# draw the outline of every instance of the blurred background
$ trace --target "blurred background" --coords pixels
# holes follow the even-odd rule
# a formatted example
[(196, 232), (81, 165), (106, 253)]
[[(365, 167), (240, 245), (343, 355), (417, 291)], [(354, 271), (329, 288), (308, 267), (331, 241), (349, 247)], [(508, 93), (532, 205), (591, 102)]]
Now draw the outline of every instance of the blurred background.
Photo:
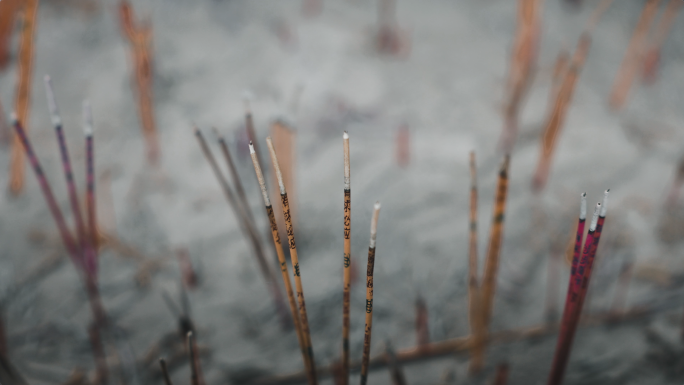
[[(190, 382), (183, 334), (192, 328), (206, 384), (289, 383), (277, 377), (304, 370), (295, 332), (275, 306), (241, 218), (228, 203), (192, 131), (199, 127), (233, 190), (238, 180), (229, 171), (211, 126), (224, 136), (247, 200), (237, 205), (250, 212), (270, 270), (284, 296), (268, 223), (247, 144), (255, 139), (272, 199), (278, 199), (265, 138), (272, 134), (286, 175), (316, 364), (335, 366), (342, 353), (343, 185), (342, 133), (349, 132), (351, 159), (351, 360), (360, 361), (363, 344), (366, 289), (363, 284), (373, 202), (382, 201), (376, 250), (371, 357), (385, 355), (388, 341), (397, 353), (408, 384), (490, 384), (502, 362), (507, 364), (509, 384), (541, 384), (547, 380), (558, 333), (491, 341), (481, 372), (469, 373), (470, 352), (454, 348), (438, 354), (419, 352), (402, 362), (412, 348), (469, 336), (468, 298), (469, 152), (477, 154), (480, 277), (488, 249), (499, 169), (505, 154), (510, 154), (509, 184), (491, 332), (557, 324), (562, 314), (581, 192), (587, 192), (589, 215), (608, 187), (611, 191), (609, 210), (583, 313), (597, 316), (591, 326), (578, 329), (565, 378), (565, 384), (679, 384), (684, 376), (682, 305), (684, 210), (678, 188), (684, 180), (684, 115), (679, 97), (684, 85), (684, 30), (677, 0), (518, 0), (363, 0), (199, 1), (0, 0), (0, 101), (3, 115), (0, 130), (0, 183), (5, 192), (0, 195), (0, 352), (30, 384), (103, 383), (96, 373), (92, 333), (100, 327), (109, 383), (162, 384), (157, 357), (167, 357), (173, 383)], [(74, 221), (43, 84), (43, 75), (51, 75), (80, 198), (86, 197), (86, 157), (80, 107), (86, 98), (92, 106), (99, 251), (97, 284), (108, 325), (94, 321), (83, 275), (70, 261), (31, 166), (23, 159), (8, 117), (13, 110), (19, 115), (73, 234)], [(394, 384), (384, 363), (370, 371), (370, 384)], [(331, 375), (321, 375), (321, 383), (334, 384)], [(582, 46), (581, 36), (591, 37), (591, 46)], [(253, 131), (244, 117), (250, 111)]]

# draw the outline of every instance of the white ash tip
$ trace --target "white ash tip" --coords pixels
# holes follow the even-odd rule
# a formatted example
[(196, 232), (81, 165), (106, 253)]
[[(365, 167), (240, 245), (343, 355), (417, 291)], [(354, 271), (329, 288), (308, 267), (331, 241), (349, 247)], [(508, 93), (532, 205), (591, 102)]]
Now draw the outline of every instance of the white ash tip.
[(349, 136), (347, 131), (344, 131), (343, 135), (343, 139), (349, 139)]
[(249, 148), (250, 154), (255, 154), (255, 150), (252, 142), (251, 140), (249, 143)]
[(582, 220), (586, 219), (586, 192), (581, 194), (581, 200), (580, 217), (578, 217)]
[(608, 197), (610, 190), (611, 189), (607, 189), (606, 191), (605, 189), (602, 206), (600, 214), (601, 217), (605, 217), (607, 213), (607, 207)]
[(601, 208), (601, 203), (597, 203), (595, 207), (594, 213), (592, 219), (592, 221), (590, 225), (589, 231), (595, 231), (597, 224), (598, 219)]
[(51, 83), (51, 79), (49, 75), (45, 75), (44, 80), (49, 111), (51, 115), (52, 124), (56, 126), (61, 124), (61, 120), (57, 106), (55, 98), (53, 89)]
[(381, 206), (381, 205), (379, 201), (377, 201), (374, 205), (374, 210), (380, 210)]
[(84, 134), (88, 137), (92, 136), (94, 131), (93, 126), (92, 109), (89, 100), (85, 99), (82, 104), (83, 114), (83, 128)]

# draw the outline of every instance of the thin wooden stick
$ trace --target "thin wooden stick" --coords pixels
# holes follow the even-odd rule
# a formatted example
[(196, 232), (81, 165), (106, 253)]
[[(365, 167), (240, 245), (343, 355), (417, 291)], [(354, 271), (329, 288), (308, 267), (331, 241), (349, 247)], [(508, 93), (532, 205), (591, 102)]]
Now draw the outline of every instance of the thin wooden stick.
[(93, 124), (92, 113), (90, 103), (86, 100), (83, 104), (83, 128), (86, 141), (86, 178), (87, 184), (86, 207), (88, 226), (88, 233), (92, 248), (96, 254), (99, 249), (99, 242), (96, 207), (95, 181), (94, 160), (93, 131)]
[(310, 333), (302, 282), (301, 277), (297, 251), (295, 237), (287, 194), (280, 167), (271, 138), (267, 136), (267, 143), (273, 167), (279, 186), (280, 191), (282, 208), (285, 222), (291, 261), (293, 268), (293, 272), (299, 305), (300, 317), (302, 332), (311, 367), (308, 373), (309, 383), (312, 385), (318, 384), (315, 368), (315, 363)]
[(49, 183), (44, 173), (39, 161), (34, 152), (31, 144), (21, 123), (18, 119), (16, 113), (11, 113), (11, 120), (17, 136), (22, 144), (36, 176), (50, 211), (57, 225), (63, 244), (75, 265), (80, 268), (82, 267), (82, 260), (74, 239), (70, 232), (53, 194)]
[(189, 331), (187, 334), (187, 345), (190, 365), (191, 371), (191, 385), (204, 385), (201, 367), (199, 360), (199, 357), (197, 353), (197, 348), (193, 332)]
[(659, 65), (662, 47), (664, 44), (675, 21), (683, 2), (678, 0), (670, 0), (666, 8), (655, 33), (648, 48), (645, 52), (643, 60), (643, 73), (642, 75), (645, 82), (650, 83), (656, 80)]
[(264, 164), (259, 148), (258, 139), (256, 135), (256, 131), (254, 126), (253, 117), (251, 110), (249, 98), (248, 96), (244, 96), (245, 112), (245, 121), (246, 131), (249, 139), (254, 146), (257, 157), (259, 164)]
[(348, 384), (349, 378), (349, 343), (350, 321), (350, 300), (351, 278), (351, 204), (350, 177), (350, 161), (349, 136), (346, 130), (343, 135), (344, 180), (344, 193), (343, 236), (344, 241), (343, 262), (343, 306), (342, 339), (343, 347), (341, 369), (341, 374), (343, 385)]
[(415, 303), (416, 311), (416, 319), (415, 323), (416, 335), (416, 340), (417, 346), (425, 346), (430, 343), (429, 328), (429, 316), (427, 306), (424, 299), (419, 295), (418, 296)]
[(310, 362), (306, 343), (303, 336), (300, 318), (288, 271), (287, 265), (274, 213), (266, 187), (264, 178), (257, 154), (252, 142), (250, 142), (250, 153), (262, 194), (267, 214), (269, 219), (271, 231), (281, 271), (286, 293), (288, 298), (295, 329), (302, 354), (304, 366), (307, 372), (311, 372), (311, 362)]
[[(15, 99), (15, 110), (22, 125), (28, 129), (28, 121), (30, 108), (33, 61), (34, 45), (34, 38), (38, 9), (39, 0), (25, 0), (24, 5), (21, 37), (19, 51), (18, 80)], [(21, 143), (21, 138), (15, 135), (11, 153), (10, 180), (10, 191), (16, 195), (22, 191), (24, 183), (24, 154)]]
[(166, 385), (173, 385), (169, 375), (168, 370), (165, 359), (161, 358), (160, 357), (159, 362), (162, 374), (163, 377)]
[[(484, 337), (483, 322), (481, 318), (481, 305), (480, 286), (478, 280), (478, 242), (477, 225), (478, 221), (477, 208), (477, 201), (478, 197), (477, 188), (477, 180), (476, 157), (474, 152), (470, 152), (470, 172), (471, 180), (470, 203), (469, 245), (469, 269), (468, 292), (468, 311), (470, 328), (471, 334), (481, 338)], [(469, 371), (471, 374), (480, 371), (483, 366), (483, 355), (480, 348), (474, 348), (472, 352), (472, 357), (469, 366)], [(483, 345), (481, 344), (475, 344), (476, 347)]]
[[(508, 187), (508, 175), (510, 160), (510, 156), (506, 155), (499, 172), (493, 217), (490, 232), (489, 243), (484, 273), (481, 286), (481, 307), (480, 311), (482, 328), (479, 340), (482, 341), (485, 339), (482, 335), (486, 335), (491, 319), (493, 308), (500, 255), (501, 245), (503, 240), (503, 236), (505, 212)], [(476, 346), (477, 352), (480, 356), (475, 360), (483, 360), (485, 346)]]
[(636, 26), (623, 60), (614, 82), (609, 101), (610, 107), (616, 110), (621, 109), (624, 105), (635, 76), (639, 70), (642, 62), (643, 53), (649, 30), (652, 22), (655, 18), (660, 0), (648, 0), (645, 4), (638, 22)]
[(245, 208), (239, 204), (225, 177), (219, 167), (201, 132), (198, 128), (194, 128), (195, 134), (201, 149), (223, 191), (225, 196), (238, 220), (240, 227), (245, 233), (251, 242), (252, 247), (263, 277), (271, 294), (281, 321), (281, 325), (288, 325), (289, 319), (284, 301), (275, 276), (270, 266), (265, 257), (258, 233), (249, 217), (245, 212)]
[(10, 58), (10, 49), (12, 33), (15, 25), (15, 20), (22, 3), (20, 0), (7, 0), (0, 2), (0, 69), (4, 69), (8, 63)]
[(236, 192), (241, 205), (244, 209), (246, 215), (254, 222), (254, 218), (250, 209), (249, 202), (246, 196), (239, 174), (231, 156), (228, 146), (224, 137), (220, 134), (216, 128), (212, 128), (218, 140), (221, 150), (226, 162), (229, 171), (232, 177)]
[(370, 352), (372, 328), (373, 304), (373, 275), (375, 260), (376, 239), (377, 231), (377, 226), (381, 204), (377, 201), (374, 206), (374, 210), (371, 222), (370, 239), (370, 244), (368, 254), (367, 276), (366, 283), (366, 309), (363, 352), (362, 359), (360, 385), (366, 385), (367, 381), (368, 369), (370, 357)]

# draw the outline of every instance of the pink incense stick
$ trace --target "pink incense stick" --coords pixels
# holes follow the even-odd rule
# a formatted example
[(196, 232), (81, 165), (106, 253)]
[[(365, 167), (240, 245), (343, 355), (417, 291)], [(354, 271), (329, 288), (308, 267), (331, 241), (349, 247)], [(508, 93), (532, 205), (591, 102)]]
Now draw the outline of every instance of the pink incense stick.
[(45, 199), (52, 215), (56, 223), (64, 245), (76, 266), (82, 266), (82, 261), (76, 245), (52, 192), (50, 185), (44, 174), (43, 170), (23, 127), (18, 120), (16, 113), (11, 113), (12, 124), (18, 137), (23, 145), (27, 156), (37, 178)]
[(69, 196), (73, 214), (76, 225), (79, 244), (79, 252), (83, 253), (86, 248), (87, 239), (85, 233), (85, 227), (81, 214), (80, 205), (75, 184), (73, 178), (73, 174), (68, 151), (62, 128), (62, 123), (56, 103), (51, 83), (50, 77), (46, 75), (44, 79), (48, 104), (52, 120), (58, 140), (65, 177), (67, 183)]

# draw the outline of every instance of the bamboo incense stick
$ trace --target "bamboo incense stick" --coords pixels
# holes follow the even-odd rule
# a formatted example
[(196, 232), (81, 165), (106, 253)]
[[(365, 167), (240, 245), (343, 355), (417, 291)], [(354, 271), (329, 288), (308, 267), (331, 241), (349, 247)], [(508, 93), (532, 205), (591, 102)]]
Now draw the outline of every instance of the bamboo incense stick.
[(640, 17), (638, 21), (621, 65), (616, 76), (611, 93), (609, 101), (610, 107), (617, 110), (623, 107), (629, 93), (634, 78), (640, 68), (645, 47), (646, 41), (651, 24), (655, 17), (658, 9), (659, 0), (648, 0), (644, 6)]
[(261, 272), (270, 292), (280, 318), (282, 325), (287, 325), (289, 321), (285, 304), (275, 276), (267, 261), (257, 232), (254, 225), (245, 212), (245, 208), (239, 204), (225, 177), (219, 168), (217, 163), (201, 131), (195, 127), (194, 132), (201, 149), (221, 187), (227, 200), (236, 216), (241, 229), (245, 232), (250, 241)]
[(256, 132), (253, 121), (253, 117), (250, 104), (249, 93), (243, 98), (245, 106), (245, 125), (247, 134), (249, 139), (254, 146), (257, 158), (260, 164), (264, 164), (259, 148)]
[(254, 218), (250, 209), (249, 202), (247, 198), (236, 167), (232, 159), (228, 146), (224, 137), (220, 134), (216, 128), (212, 128), (218, 140), (221, 150), (226, 162), (229, 171), (232, 177), (236, 192), (239, 200), (244, 208), (245, 214), (249, 216), (250, 220), (254, 223)]
[(286, 293), (288, 297), (290, 309), (291, 311), (295, 329), (302, 354), (306, 371), (311, 372), (311, 362), (310, 362), (306, 343), (303, 336), (300, 318), (289, 275), (286, 261), (273, 209), (266, 188), (265, 181), (256, 151), (256, 150), (250, 141), (250, 153), (262, 194), (269, 221), (274, 244), (280, 266)]
[[(30, 108), (34, 45), (34, 39), (38, 9), (39, 0), (26, 0), (24, 3), (21, 34), (19, 49), (18, 80), (15, 99), (15, 110), (22, 125), (26, 130), (29, 127), (28, 122)], [(10, 180), (10, 191), (16, 195), (22, 191), (24, 183), (24, 153), (22, 150), (21, 139), (15, 135), (11, 153)]]
[(193, 332), (189, 331), (187, 334), (187, 346), (190, 365), (191, 371), (191, 385), (204, 385), (199, 358), (197, 352), (197, 348)]
[(160, 366), (163, 378), (164, 378), (165, 384), (166, 385), (173, 385), (169, 375), (168, 370), (165, 359), (161, 358), (160, 357), (159, 362)]
[[(468, 292), (468, 310), (470, 329), (472, 335), (477, 336), (479, 342), (484, 337), (483, 322), (481, 319), (481, 306), (480, 287), (478, 281), (478, 263), (477, 204), (478, 193), (477, 192), (477, 180), (476, 157), (474, 152), (470, 152), (470, 174), (471, 180), (470, 203), (469, 247), (469, 269)], [(481, 353), (481, 343), (476, 343), (475, 347), (472, 351), (472, 358), (469, 365), (469, 371), (471, 374), (480, 371), (483, 366), (483, 353)]]
[(652, 39), (648, 49), (645, 52), (643, 59), (643, 78), (647, 83), (651, 83), (656, 80), (660, 59), (660, 54), (663, 46), (675, 21), (683, 2), (678, 0), (670, 0), (663, 14)]
[(93, 132), (93, 124), (92, 113), (90, 104), (87, 100), (83, 102), (83, 128), (86, 141), (86, 178), (87, 184), (86, 207), (88, 225), (88, 229), (91, 245), (96, 254), (99, 249), (99, 243), (96, 208), (95, 180), (94, 163)]
[(92, 255), (87, 251), (89, 240), (86, 234), (85, 226), (81, 212), (81, 208), (77, 190), (74, 180), (73, 173), (67, 146), (63, 131), (62, 122), (56, 102), (50, 78), (47, 74), (44, 78), (47, 100), (52, 122), (54, 127), (58, 142), (61, 156), (61, 160), (67, 185), (69, 198), (76, 227), (76, 232), (79, 246), (79, 250), (82, 255), (83, 261), (83, 266), (87, 275), (92, 276), (96, 275), (96, 268), (92, 259)]
[(34, 152), (31, 144), (21, 123), (18, 119), (16, 114), (12, 112), (11, 116), (12, 124), (18, 137), (31, 164), (48, 206), (57, 226), (64, 245), (72, 260), (77, 267), (82, 267), (82, 260), (74, 239), (70, 232), (53, 194), (49, 183), (44, 173), (39, 161)]
[(349, 376), (349, 343), (350, 321), (350, 300), (351, 278), (351, 204), (350, 177), (350, 161), (349, 136), (346, 130), (343, 135), (344, 182), (344, 193), (343, 234), (344, 243), (343, 260), (343, 306), (342, 339), (343, 346), (342, 359), (342, 377), (343, 385), (348, 384)]
[[(488, 250), (485, 264), (485, 268), (481, 286), (481, 309), (480, 309), (482, 329), (481, 333), (486, 334), (491, 320), (491, 316), (493, 309), (501, 246), (503, 239), (505, 212), (508, 187), (508, 173), (510, 161), (510, 156), (506, 155), (499, 171), (495, 201), (494, 213), (490, 230), (490, 236)], [(484, 347), (479, 346), (475, 349), (481, 349), (477, 352), (482, 356), (484, 355)], [(481, 334), (478, 339), (483, 340)]]
[(288, 198), (280, 167), (273, 143), (270, 137), (267, 137), (267, 144), (280, 191), (282, 208), (285, 222), (291, 261), (293, 268), (293, 272), (299, 305), (301, 327), (303, 338), (308, 354), (310, 366), (308, 376), (310, 385), (318, 384), (315, 368), (315, 363), (310, 333), (302, 282), (300, 273), (300, 269), (294, 231)]
[(371, 222), (370, 239), (370, 244), (368, 254), (367, 276), (366, 283), (366, 307), (364, 339), (362, 360), (360, 385), (366, 385), (367, 381), (368, 369), (370, 354), (373, 308), (373, 275), (375, 260), (376, 239), (377, 231), (377, 226), (381, 204), (377, 201), (374, 206), (374, 210)]

